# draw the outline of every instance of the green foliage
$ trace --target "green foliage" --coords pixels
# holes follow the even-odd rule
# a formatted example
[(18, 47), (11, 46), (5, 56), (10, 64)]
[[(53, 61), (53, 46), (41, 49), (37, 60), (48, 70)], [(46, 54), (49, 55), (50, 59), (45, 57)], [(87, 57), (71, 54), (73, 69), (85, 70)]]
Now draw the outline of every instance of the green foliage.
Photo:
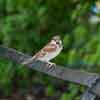
[[(28, 0), (30, 1), (24, 0), (7, 0), (4, 2), (5, 0), (0, 0), (0, 44), (5, 46), (14, 48), (22, 52), (27, 53), (30, 55), (34, 54), (39, 50), (50, 40), (52, 36), (58, 34), (62, 37), (63, 43), (64, 48), (60, 55), (56, 57), (53, 61), (57, 63), (58, 64), (65, 65), (70, 64), (68, 65), (80, 64), (81, 61), (82, 63), (83, 64), (98, 64), (100, 65), (99, 61), (100, 57), (100, 39), (99, 41), (100, 35), (100, 25), (91, 25), (88, 21), (88, 17), (91, 6), (94, 2), (95, 1), (77, 0), (62, 0), (62, 2), (59, 0)], [(0, 62), (0, 88), (2, 87), (7, 95), (11, 93), (12, 88), (12, 84), (15, 79), (17, 83), (20, 88), (26, 88), (31, 84), (36, 83), (38, 79), (40, 83), (41, 81), (45, 84), (49, 84), (46, 89), (47, 95), (50, 96), (54, 93), (56, 92), (52, 84), (51, 86), (48, 81), (52, 80), (52, 78), (48, 76), (44, 75), (42, 77), (41, 73), (37, 73), (21, 66), (5, 60), (6, 59), (1, 59)], [(63, 93), (60, 99), (61, 100), (72, 100), (74, 96), (75, 100), (79, 100), (79, 96), (76, 96), (75, 96), (80, 88), (81, 87), (74, 86), (76, 87), (72, 86), (71, 90), (73, 91), (69, 93)], [(100, 73), (99, 68), (95, 66), (95, 68), (91, 68), (90, 66), (86, 66), (85, 70), (94, 71)], [(80, 66), (80, 67), (77, 68), (85, 69), (84, 68)]]
[(46, 90), (46, 94), (47, 96), (51, 96), (55, 94), (53, 93), (57, 92), (55, 91), (53, 86), (51, 85), (49, 85)]
[(73, 32), (74, 34), (74, 40), (76, 45), (82, 42), (83, 41), (87, 41), (85, 40), (89, 38), (89, 34), (88, 31), (84, 25), (79, 25), (76, 27), (75, 28)]
[[(74, 98), (79, 98), (76, 96), (78, 92), (78, 88), (80, 88), (75, 85), (71, 84), (70, 84), (69, 88), (70, 86), (70, 90), (73, 90), (69, 93), (67, 93), (67, 92), (62, 94), (61, 98), (59, 99), (62, 100), (73, 100)], [(79, 99), (77, 99), (77, 100), (78, 100)]]
[(0, 64), (0, 88), (1, 88), (5, 90), (6, 90), (5, 93), (6, 95), (10, 94), (12, 86), (11, 86), (13, 74), (14, 74), (13, 64), (10, 62), (6, 61), (2, 59), (3, 60), (0, 60), (0, 62), (3, 62), (1, 63)]

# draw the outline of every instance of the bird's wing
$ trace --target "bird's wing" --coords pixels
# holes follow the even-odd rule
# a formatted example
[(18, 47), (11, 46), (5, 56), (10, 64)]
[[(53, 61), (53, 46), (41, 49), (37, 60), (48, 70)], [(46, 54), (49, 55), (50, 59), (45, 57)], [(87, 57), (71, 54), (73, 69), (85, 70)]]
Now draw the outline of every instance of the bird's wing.
[(25, 64), (29, 63), (34, 60), (38, 60), (36, 59), (41, 58), (43, 57), (49, 53), (50, 53), (54, 52), (57, 47), (54, 43), (53, 45), (51, 42), (49, 43), (43, 48), (38, 52), (31, 58), (26, 61), (23, 62), (23, 64)]
[(50, 43), (44, 47), (43, 50), (43, 51), (48, 52), (54, 52), (57, 47), (55, 44), (52, 44)]

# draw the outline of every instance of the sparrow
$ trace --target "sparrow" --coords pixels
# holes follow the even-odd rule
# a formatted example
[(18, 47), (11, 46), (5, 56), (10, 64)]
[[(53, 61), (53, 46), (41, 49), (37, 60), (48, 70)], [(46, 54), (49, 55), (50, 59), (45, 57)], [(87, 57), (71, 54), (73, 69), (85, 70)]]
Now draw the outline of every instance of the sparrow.
[(45, 62), (47, 62), (50, 66), (48, 67), (50, 67), (55, 63), (48, 62), (57, 56), (61, 51), (63, 48), (62, 41), (60, 37), (61, 36), (56, 35), (58, 36), (54, 36), (48, 44), (33, 56), (32, 58), (28, 59), (27, 60), (22, 62), (23, 65), (30, 63), (34, 60), (39, 60)]

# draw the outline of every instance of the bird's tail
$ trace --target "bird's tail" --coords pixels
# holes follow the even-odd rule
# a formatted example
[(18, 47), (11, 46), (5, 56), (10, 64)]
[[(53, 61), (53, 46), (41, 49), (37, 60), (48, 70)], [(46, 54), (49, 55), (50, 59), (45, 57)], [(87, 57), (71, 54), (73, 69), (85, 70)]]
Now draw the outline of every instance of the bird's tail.
[(21, 64), (25, 65), (30, 63), (35, 59), (34, 55), (32, 58), (27, 59), (21, 63)]

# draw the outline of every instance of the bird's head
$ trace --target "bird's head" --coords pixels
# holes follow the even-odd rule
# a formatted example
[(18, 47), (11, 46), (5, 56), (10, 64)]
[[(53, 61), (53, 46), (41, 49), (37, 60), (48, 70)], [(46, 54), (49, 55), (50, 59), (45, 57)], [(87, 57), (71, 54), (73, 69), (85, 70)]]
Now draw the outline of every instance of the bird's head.
[(57, 35), (53, 37), (52, 40), (53, 41), (57, 43), (55, 44), (59, 44), (57, 45), (62, 46), (62, 41), (59, 35)]

